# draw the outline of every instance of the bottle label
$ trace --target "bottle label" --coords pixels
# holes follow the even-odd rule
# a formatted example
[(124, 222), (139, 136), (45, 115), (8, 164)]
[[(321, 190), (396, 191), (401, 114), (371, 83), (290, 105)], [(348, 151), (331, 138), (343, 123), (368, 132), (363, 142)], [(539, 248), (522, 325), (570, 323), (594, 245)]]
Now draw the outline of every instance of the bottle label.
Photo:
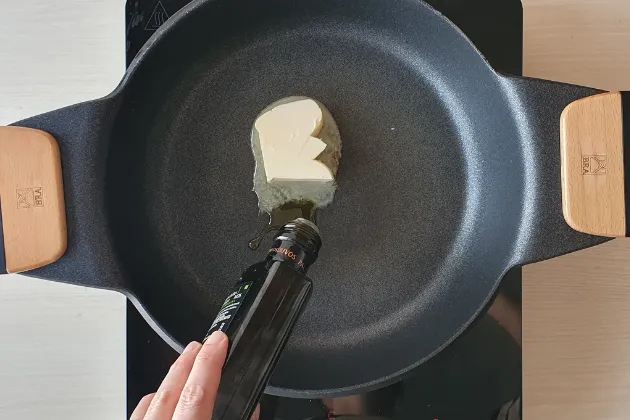
[(308, 254), (304, 248), (291, 241), (275, 241), (273, 246), (269, 251), (267, 258), (276, 261), (281, 261), (288, 262), (300, 271), (305, 272), (307, 268), (311, 265), (314, 260), (313, 256)]
[(251, 288), (252, 282), (246, 282), (238, 286), (235, 291), (228, 296), (224, 302), (218, 314), (203, 341), (205, 341), (213, 332), (218, 331), (226, 332), (243, 302), (245, 297)]

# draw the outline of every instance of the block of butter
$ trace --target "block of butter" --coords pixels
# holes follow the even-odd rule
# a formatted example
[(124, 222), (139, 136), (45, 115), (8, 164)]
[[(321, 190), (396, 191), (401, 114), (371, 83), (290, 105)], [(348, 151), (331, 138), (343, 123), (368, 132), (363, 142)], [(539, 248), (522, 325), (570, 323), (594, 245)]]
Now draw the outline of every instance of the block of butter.
[(318, 136), (323, 124), (323, 113), (318, 104), (313, 99), (303, 99), (279, 105), (260, 115), (254, 125), (258, 133), (267, 183), (294, 181), (319, 181), (328, 182), (334, 179), (330, 169), (325, 164), (315, 159), (326, 149), (326, 144)]
[(269, 212), (289, 202), (310, 202), (318, 209), (332, 203), (337, 186), (335, 179), (341, 155), (341, 140), (338, 128), (332, 116), (323, 104), (313, 99), (305, 97), (288, 97), (275, 102), (262, 111), (253, 124), (251, 143), (256, 164), (254, 176), (254, 190), (258, 196), (260, 209), (265, 212)]

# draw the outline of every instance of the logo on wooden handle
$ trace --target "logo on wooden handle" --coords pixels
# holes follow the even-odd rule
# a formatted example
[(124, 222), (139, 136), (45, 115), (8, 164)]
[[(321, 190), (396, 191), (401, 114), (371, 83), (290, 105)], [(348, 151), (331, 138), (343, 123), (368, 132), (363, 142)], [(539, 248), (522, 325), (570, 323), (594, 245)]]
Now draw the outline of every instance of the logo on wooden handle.
[(16, 189), (17, 197), (17, 207), (20, 209), (36, 207), (44, 207), (43, 192), (42, 187), (32, 187), (34, 188)]
[(607, 163), (607, 159), (606, 155), (590, 155), (586, 156), (582, 156), (582, 175), (603, 175), (607, 174), (607, 169), (606, 167)]

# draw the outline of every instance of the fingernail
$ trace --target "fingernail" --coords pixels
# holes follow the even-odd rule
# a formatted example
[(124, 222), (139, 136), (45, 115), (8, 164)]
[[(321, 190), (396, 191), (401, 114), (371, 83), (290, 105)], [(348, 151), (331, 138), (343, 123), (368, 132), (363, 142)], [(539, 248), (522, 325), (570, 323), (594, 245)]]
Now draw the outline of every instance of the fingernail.
[(201, 345), (197, 342), (195, 342), (193, 341), (187, 345), (182, 354), (193, 350), (199, 347)]
[(227, 338), (225, 334), (223, 332), (219, 331), (215, 331), (205, 340), (204, 345), (210, 345), (212, 346), (217, 345)]

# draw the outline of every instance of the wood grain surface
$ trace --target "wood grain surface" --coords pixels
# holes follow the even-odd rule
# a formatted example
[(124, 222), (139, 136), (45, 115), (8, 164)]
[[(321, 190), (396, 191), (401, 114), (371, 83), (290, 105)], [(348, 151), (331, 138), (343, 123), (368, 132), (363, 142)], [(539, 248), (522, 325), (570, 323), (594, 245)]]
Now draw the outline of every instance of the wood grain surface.
[[(523, 406), (525, 420), (627, 420), (630, 416), (630, 239), (618, 239), (610, 243), (524, 268), (523, 293)], [(524, 71), (526, 75), (579, 84), (612, 91), (630, 90), (630, 3), (626, 0), (524, 0)]]
[(38, 268), (58, 260), (67, 249), (67, 234), (60, 154), (56, 140), (49, 134), (42, 131), (19, 127), (0, 127), (0, 196), (6, 265), (7, 273), (17, 273)]
[(626, 237), (624, 164), (622, 105), (621, 93), (617, 92), (597, 95), (579, 100), (567, 106), (562, 115), (560, 123), (561, 131), (560, 141), (562, 193), (564, 218), (571, 227), (578, 231), (594, 235), (613, 237)]

